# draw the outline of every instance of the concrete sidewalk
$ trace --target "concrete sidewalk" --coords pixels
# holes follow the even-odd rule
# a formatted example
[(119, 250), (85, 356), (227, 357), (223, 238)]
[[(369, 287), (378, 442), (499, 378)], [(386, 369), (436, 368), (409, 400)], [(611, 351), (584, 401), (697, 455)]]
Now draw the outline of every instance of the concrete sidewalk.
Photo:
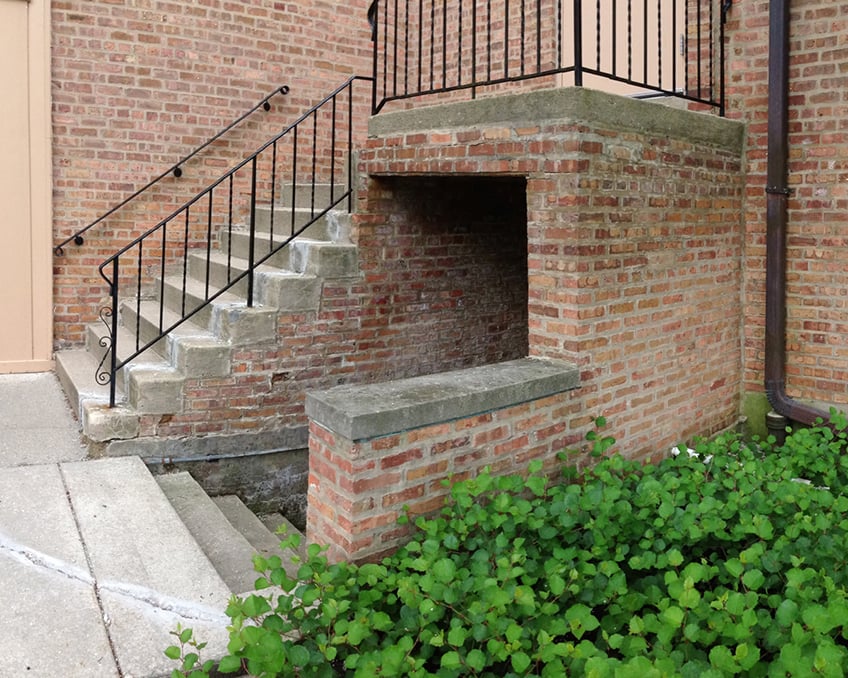
[(183, 525), (143, 463), (137, 457), (85, 461), (78, 428), (54, 375), (0, 375), (0, 676), (13, 678), (151, 678), (168, 675), (177, 666), (162, 655), (178, 622), (196, 629), (201, 639), (210, 641), (209, 658), (224, 652), (227, 619), (223, 614), (230, 592)]

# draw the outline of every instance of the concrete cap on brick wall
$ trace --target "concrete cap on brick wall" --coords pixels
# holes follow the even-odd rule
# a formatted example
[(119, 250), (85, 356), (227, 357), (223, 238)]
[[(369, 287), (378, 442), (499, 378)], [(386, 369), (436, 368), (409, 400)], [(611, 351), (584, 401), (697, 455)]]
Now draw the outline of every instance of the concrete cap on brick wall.
[(502, 363), (368, 385), (345, 385), (306, 395), (306, 413), (312, 420), (350, 440), (363, 440), (484, 413), (543, 398), (577, 388), (579, 381), (579, 369), (572, 364), (548, 359), (525, 358)]
[(371, 117), (369, 124), (369, 136), (379, 137), (408, 133), (494, 125), (507, 123), (513, 126), (532, 124), (547, 120), (558, 120), (570, 122), (590, 122), (594, 125), (608, 125), (615, 129), (674, 138), (681, 137), (691, 141), (740, 153), (743, 147), (745, 127), (743, 123), (705, 113), (697, 113), (660, 104), (648, 105), (643, 101), (582, 87), (566, 87), (484, 98), (423, 107), (405, 111), (382, 113)]

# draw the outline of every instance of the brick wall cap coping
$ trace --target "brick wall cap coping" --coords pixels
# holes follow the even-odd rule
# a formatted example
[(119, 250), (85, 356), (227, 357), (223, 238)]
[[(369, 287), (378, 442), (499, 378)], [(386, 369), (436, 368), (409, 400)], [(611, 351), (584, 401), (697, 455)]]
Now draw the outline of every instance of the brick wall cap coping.
[(494, 96), (474, 100), (427, 106), (404, 111), (381, 113), (371, 117), (369, 123), (369, 136), (378, 137), (429, 131), (442, 131), (502, 124), (530, 127), (546, 120), (591, 123), (594, 127), (601, 126), (651, 135), (685, 139), (734, 152), (743, 150), (745, 124), (711, 114), (678, 109), (651, 100), (644, 101), (582, 87), (566, 87), (514, 94)]
[(579, 369), (572, 364), (548, 359), (525, 358), (507, 362), (369, 385), (344, 385), (306, 395), (306, 413), (313, 421), (352, 441), (369, 439), (497, 410), (550, 396), (576, 388), (579, 383)]

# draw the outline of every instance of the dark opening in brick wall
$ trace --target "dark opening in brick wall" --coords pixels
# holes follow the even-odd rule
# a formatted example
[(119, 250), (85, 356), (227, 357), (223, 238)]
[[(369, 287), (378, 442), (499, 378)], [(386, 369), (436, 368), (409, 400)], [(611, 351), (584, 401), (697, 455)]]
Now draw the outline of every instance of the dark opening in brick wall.
[(521, 177), (412, 177), (378, 178), (381, 198), (380, 211), (386, 215), (386, 224), (370, 233), (361, 233), (359, 244), (365, 268), (380, 272), (382, 295), (377, 289), (373, 299), (391, 334), (397, 360), (392, 366), (393, 379), (505, 361), (528, 355), (526, 180)]

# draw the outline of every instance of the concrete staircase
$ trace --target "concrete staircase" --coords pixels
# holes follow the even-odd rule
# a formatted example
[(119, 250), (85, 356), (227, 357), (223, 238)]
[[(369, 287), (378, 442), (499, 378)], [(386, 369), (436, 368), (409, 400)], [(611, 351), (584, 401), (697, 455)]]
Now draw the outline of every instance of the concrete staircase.
[[(303, 234), (256, 269), (253, 307), (246, 306), (246, 281), (241, 281), (122, 369), (117, 376), (118, 407), (108, 408), (108, 386), (98, 384), (94, 375), (110, 344), (107, 327), (102, 321), (88, 325), (85, 348), (61, 351), (56, 354), (56, 372), (81, 423), (84, 437), (93, 444), (138, 437), (141, 417), (148, 415), (172, 415), (186, 410), (183, 386), (188, 378), (225, 377), (230, 374), (233, 348), (277, 342), (277, 313), (318, 310), (324, 279), (354, 276), (358, 271), (357, 251), (349, 238), (349, 214), (333, 210), (307, 228)], [(188, 254), (188, 276), (184, 286), (182, 272), (152, 281), (151, 288), (157, 290), (157, 299), (126, 299), (121, 303), (118, 336), (118, 355), (121, 359), (136, 347), (135, 331), (138, 327), (142, 345), (156, 337), (159, 325), (159, 289), (166, 303), (161, 325), (167, 327), (179, 319), (185, 290), (185, 309), (200, 307), (207, 285), (214, 291), (226, 285), (229, 279), (248, 269), (249, 231), (246, 225), (220, 235), (207, 266), (206, 248)], [(284, 206), (257, 208), (256, 253), (267, 253), (283, 240), (293, 221), (298, 228), (312, 219), (310, 209)], [(315, 205), (330, 204), (330, 185), (316, 187)], [(291, 196), (291, 187), (284, 187), (282, 195)], [(337, 186), (333, 193), (336, 197), (343, 191)], [(298, 193), (311, 194), (311, 187)]]
[(170, 634), (178, 623), (194, 630), (197, 640), (209, 642), (202, 655), (206, 659), (220, 658), (226, 651), (228, 618), (223, 614), (231, 595), (252, 592), (257, 575), (251, 561), (253, 553), (277, 554), (287, 563), (293, 554), (279, 551), (279, 539), (235, 497), (209, 498), (187, 473), (154, 477), (137, 456), (6, 468), (0, 480), (0, 600), (7, 620), (18, 620), (5, 626), (0, 675), (79, 678), (108, 677), (158, 678), (170, 675), (176, 664), (164, 656), (164, 649), (175, 641)]

